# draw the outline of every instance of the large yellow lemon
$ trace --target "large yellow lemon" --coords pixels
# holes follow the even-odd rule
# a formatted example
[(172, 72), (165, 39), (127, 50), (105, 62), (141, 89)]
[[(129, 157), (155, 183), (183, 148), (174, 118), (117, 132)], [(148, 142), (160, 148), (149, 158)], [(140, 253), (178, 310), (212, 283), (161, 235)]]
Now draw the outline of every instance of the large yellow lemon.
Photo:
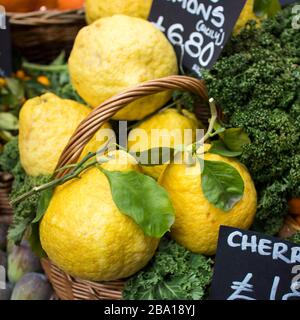
[[(69, 68), (72, 82), (81, 97), (91, 106), (95, 107), (115, 95), (142, 82), (175, 74), (178, 72), (176, 56), (173, 48), (164, 35), (149, 22), (142, 19), (120, 15), (116, 15), (112, 17), (103, 18), (82, 29), (77, 36), (69, 61)], [(164, 92), (141, 99), (127, 106), (117, 113), (114, 119), (121, 120), (139, 120), (163, 106), (170, 99), (170, 92)]]
[(116, 14), (120, 14), (147, 19), (150, 12), (151, 7), (152, 3), (152, 0), (108, 0), (110, 1), (104, 0), (85, 0), (86, 15), (87, 23), (91, 23), (100, 18), (111, 16)]
[[(85, 279), (97, 281), (106, 281), (124, 278), (132, 275), (145, 266), (153, 256), (158, 244), (158, 239), (147, 237), (136, 223), (129, 217), (119, 211), (113, 200), (109, 183), (105, 175), (98, 168), (93, 168), (83, 174), (80, 179), (71, 181), (64, 185), (57, 188), (40, 225), (40, 237), (42, 246), (52, 261), (63, 270), (71, 275)], [(133, 158), (123, 151), (116, 151), (118, 159), (128, 159), (128, 163), (112, 160), (102, 166), (107, 170), (116, 171), (140, 170)]]
[[(48, 93), (38, 97), (28, 100), (21, 109), (19, 123), (19, 146), (21, 163), (27, 174), (33, 176), (52, 174), (55, 168), (59, 158), (64, 148), (80, 122), (90, 113), (91, 109), (83, 105), (71, 100), (61, 99), (52, 93)], [(102, 136), (99, 139), (99, 132), (86, 147), (83, 154), (89, 151), (94, 152), (99, 147), (104, 144), (106, 138)], [(109, 130), (110, 126), (108, 124), (103, 127)]]
[[(157, 114), (146, 120), (130, 131), (128, 138), (128, 148), (130, 152), (143, 151), (159, 147), (167, 147), (171, 148), (177, 145), (188, 145), (196, 141), (196, 130), (200, 124), (192, 113), (183, 109), (181, 113), (175, 109), (168, 109)], [(142, 166), (143, 172), (157, 179), (166, 166), (167, 165), (147, 166)]]
[(171, 230), (171, 235), (177, 242), (193, 252), (209, 255), (213, 255), (216, 251), (219, 229), (221, 225), (223, 225), (246, 229), (250, 227), (253, 221), (255, 215), (257, 203), (257, 199), (255, 187), (250, 175), (245, 167), (236, 160), (227, 158), (214, 154), (207, 153), (203, 156), (205, 160), (225, 162), (235, 168), (240, 174), (244, 182), (244, 193), (242, 198), (230, 211), (225, 212), (217, 208), (206, 199), (202, 190), (201, 185), (200, 165), (197, 160), (193, 166), (188, 166), (184, 164), (170, 164), (164, 171), (159, 180), (160, 184), (167, 190), (175, 210), (175, 222)]

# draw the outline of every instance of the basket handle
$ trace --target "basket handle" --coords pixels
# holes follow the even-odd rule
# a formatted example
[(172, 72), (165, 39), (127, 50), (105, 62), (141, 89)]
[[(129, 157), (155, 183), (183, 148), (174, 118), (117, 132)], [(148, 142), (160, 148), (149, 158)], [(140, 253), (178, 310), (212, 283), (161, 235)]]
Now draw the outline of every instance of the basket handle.
[[(167, 90), (182, 90), (191, 92), (201, 97), (206, 101), (208, 100), (207, 91), (203, 80), (198, 79), (186, 76), (170, 76), (164, 78), (148, 81), (115, 96), (104, 102), (92, 111), (79, 125), (70, 139), (67, 145), (63, 151), (58, 162), (56, 169), (59, 169), (69, 164), (76, 163), (85, 146), (104, 123), (108, 121), (113, 116), (121, 109), (130, 103), (140, 98)], [(67, 170), (63, 171), (58, 171), (57, 178), (67, 173)]]

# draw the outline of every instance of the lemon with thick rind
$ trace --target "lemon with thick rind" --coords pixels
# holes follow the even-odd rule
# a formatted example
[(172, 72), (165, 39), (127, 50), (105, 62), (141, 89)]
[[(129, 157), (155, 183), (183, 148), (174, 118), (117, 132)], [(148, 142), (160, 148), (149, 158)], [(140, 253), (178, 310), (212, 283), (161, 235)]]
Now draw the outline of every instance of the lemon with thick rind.
[[(257, 203), (257, 197), (255, 187), (250, 175), (245, 167), (235, 159), (225, 157), (207, 152), (204, 156), (204, 160), (215, 161), (220, 161), (230, 165), (238, 171), (244, 182), (244, 191), (242, 199), (230, 210), (225, 212), (217, 208), (206, 199), (201, 187), (201, 171), (199, 162), (196, 160), (194, 165), (190, 166), (183, 164), (169, 164), (160, 177), (159, 182), (167, 191), (174, 207), (175, 211), (175, 222), (171, 230), (171, 236), (180, 244), (192, 252), (209, 255), (215, 255), (220, 225), (224, 225), (244, 229), (248, 229), (251, 225), (254, 219)], [(211, 147), (206, 144), (205, 149), (207, 150)]]
[[(91, 106), (95, 107), (115, 95), (146, 81), (177, 74), (178, 70), (175, 51), (162, 32), (149, 22), (142, 19), (120, 15), (101, 19), (82, 29), (77, 36), (69, 61), (69, 69), (72, 82), (79, 95)], [(171, 92), (167, 91), (136, 100), (118, 112), (113, 118), (117, 120), (139, 120), (159, 109), (171, 98)]]
[[(147, 237), (142, 230), (131, 218), (120, 212), (113, 200), (109, 183), (105, 175), (97, 168), (93, 168), (82, 174), (81, 179), (71, 181), (57, 188), (40, 225), (40, 236), (42, 247), (53, 262), (64, 271), (74, 276), (84, 279), (98, 281), (114, 280), (129, 277), (144, 267), (153, 256), (158, 244), (159, 239)], [(123, 151), (116, 151), (114, 159), (101, 166), (108, 171), (119, 171), (140, 170), (134, 158)]]
[(111, 16), (118, 14), (123, 14), (129, 16), (137, 17), (147, 19), (148, 15), (149, 15), (152, 3), (152, 0), (108, 0), (110, 1), (104, 0), (86, 0), (85, 4), (86, 14), (87, 23), (91, 23), (100, 18)]
[[(91, 111), (91, 109), (83, 105), (71, 100), (61, 99), (52, 93), (48, 93), (41, 96), (29, 100), (25, 103), (20, 112), (19, 125), (19, 146), (21, 163), (27, 174), (33, 176), (44, 175), (48, 175), (52, 174), (63, 150), (70, 138), (81, 121), (84, 120)], [(107, 138), (98, 132), (84, 150), (83, 156), (89, 151), (94, 152), (106, 142)], [(101, 129), (110, 129), (109, 124), (105, 124)]]
[[(168, 109), (161, 112), (144, 121), (139, 125), (130, 131), (128, 138), (128, 148), (130, 152), (143, 151), (159, 147), (165, 147), (172, 148), (179, 145), (188, 145), (196, 141), (196, 129), (203, 126), (200, 123), (192, 113), (184, 109), (180, 112), (175, 109)], [(166, 166), (166, 164), (162, 165), (148, 166), (145, 165), (141, 167), (144, 173), (156, 179), (158, 178)]]

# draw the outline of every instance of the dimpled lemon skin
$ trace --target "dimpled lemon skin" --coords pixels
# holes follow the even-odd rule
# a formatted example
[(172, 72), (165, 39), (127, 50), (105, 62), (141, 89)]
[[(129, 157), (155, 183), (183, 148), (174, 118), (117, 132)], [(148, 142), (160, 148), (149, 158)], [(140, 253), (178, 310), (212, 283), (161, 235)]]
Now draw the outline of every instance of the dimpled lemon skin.
[[(152, 148), (161, 147), (173, 147), (177, 144), (183, 144), (184, 142), (184, 129), (192, 129), (191, 139), (184, 144), (189, 144), (194, 142), (196, 138), (196, 130), (199, 126), (199, 122), (194, 115), (186, 110), (182, 110), (183, 114), (174, 109), (168, 109), (151, 117), (150, 119), (146, 120), (134, 129), (130, 131), (128, 138), (128, 146), (129, 150), (134, 152), (147, 150)], [(158, 179), (164, 169), (168, 165), (149, 166), (141, 166), (144, 173), (156, 179)], [(170, 136), (170, 144), (168, 144), (169, 139), (151, 140), (151, 132), (154, 129), (165, 130), (170, 133), (165, 136)], [(148, 139), (138, 138), (138, 130), (142, 130), (148, 135)], [(174, 129), (176, 133), (171, 134)]]
[[(81, 97), (91, 106), (95, 107), (115, 95), (140, 83), (178, 73), (176, 56), (173, 48), (164, 35), (151, 23), (143, 19), (119, 15), (103, 18), (82, 29), (77, 36), (69, 61), (69, 67), (72, 83)], [(167, 91), (140, 99), (130, 104), (118, 112), (113, 118), (117, 120), (139, 120), (163, 106), (170, 98), (171, 93)]]
[[(83, 105), (71, 100), (61, 99), (52, 93), (48, 93), (41, 96), (29, 100), (25, 103), (20, 112), (19, 127), (19, 146), (21, 163), (27, 174), (33, 176), (52, 174), (63, 150), (73, 133), (81, 121), (90, 113), (91, 109)], [(93, 137), (91, 144), (86, 146), (84, 153), (91, 151), (97, 151), (94, 149), (104, 141), (95, 142)], [(104, 128), (110, 128), (109, 124), (105, 124)]]
[[(109, 281), (129, 277), (144, 267), (155, 253), (159, 240), (145, 236), (143, 232), (133, 220), (120, 212), (113, 201), (108, 180), (99, 169), (93, 168), (82, 175), (81, 179), (72, 181), (57, 188), (48, 208), (40, 224), (40, 237), (42, 246), (48, 256), (56, 265), (69, 274), (83, 279), (97, 281)], [(107, 170), (120, 171), (135, 170), (139, 171), (137, 163), (131, 159), (130, 163), (118, 165), (113, 161), (102, 165)]]
[(90, 112), (89, 108), (76, 102), (69, 100), (64, 100), (51, 93), (48, 93), (41, 96), (29, 100), (25, 103), (20, 112), (19, 129), (19, 141), (20, 157), (21, 163), (27, 174), (32, 176), (52, 174), (54, 170), (60, 155), (77, 126)]
[(207, 153), (204, 158), (213, 161), (222, 161), (232, 166), (237, 169), (244, 181), (244, 194), (241, 200), (229, 211), (225, 212), (212, 205), (205, 197), (202, 191), (201, 185), (200, 166), (198, 160), (195, 166), (188, 167), (183, 164), (170, 164), (165, 170), (160, 178), (160, 184), (167, 190), (175, 210), (175, 222), (171, 230), (172, 237), (180, 244), (192, 252), (208, 255), (214, 255), (216, 251), (219, 229), (221, 225), (231, 226), (243, 229), (248, 229), (252, 223), (256, 212), (257, 200), (256, 191), (252, 180), (246, 168), (234, 159), (225, 158), (221, 156)]
[(128, 16), (139, 17), (147, 20), (151, 8), (152, 0), (91, 0), (86, 0), (85, 2), (86, 16), (87, 22), (91, 23), (100, 18), (111, 16), (117, 14), (123, 14)]

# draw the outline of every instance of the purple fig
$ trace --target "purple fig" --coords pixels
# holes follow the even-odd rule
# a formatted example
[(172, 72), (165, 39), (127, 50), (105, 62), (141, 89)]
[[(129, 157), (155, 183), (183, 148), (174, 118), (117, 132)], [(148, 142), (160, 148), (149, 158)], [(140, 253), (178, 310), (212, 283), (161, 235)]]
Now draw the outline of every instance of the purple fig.
[(29, 245), (26, 241), (22, 241), (21, 245), (12, 247), (12, 252), (8, 256), (8, 278), (10, 283), (15, 284), (24, 274), (31, 272), (36, 272), (41, 271), (41, 267), (39, 259), (31, 250)]
[(53, 290), (47, 279), (44, 274), (34, 273), (28, 273), (21, 278), (17, 283), (14, 288), (12, 293), (11, 300), (49, 300), (53, 293)]

